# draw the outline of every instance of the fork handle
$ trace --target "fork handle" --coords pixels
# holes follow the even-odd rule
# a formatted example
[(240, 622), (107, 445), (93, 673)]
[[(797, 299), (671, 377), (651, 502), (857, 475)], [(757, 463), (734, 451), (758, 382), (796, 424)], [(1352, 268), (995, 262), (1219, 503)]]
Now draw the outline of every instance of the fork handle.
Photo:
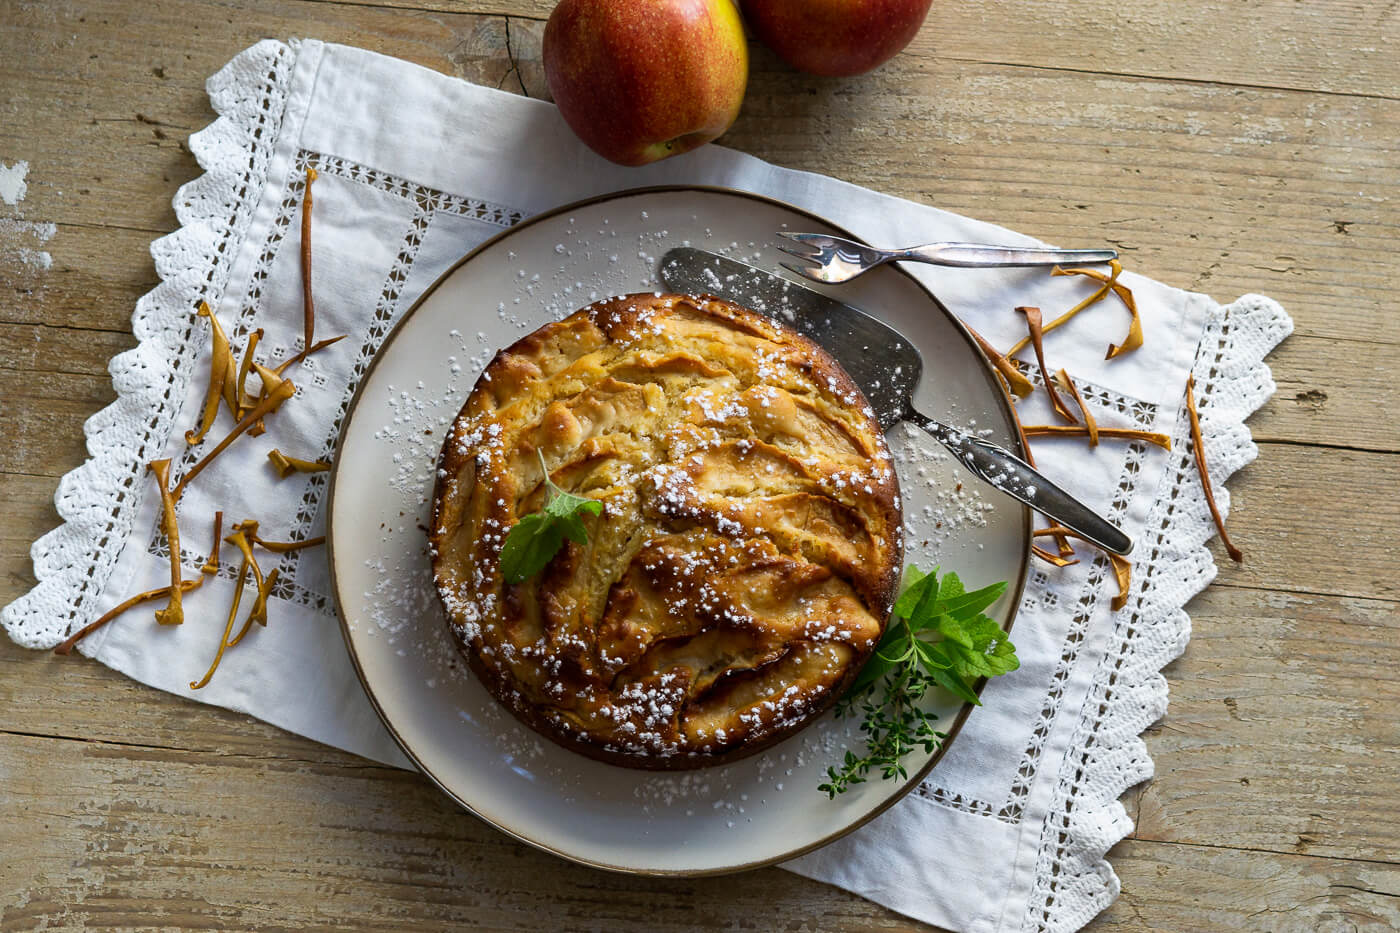
[(1050, 265), (1072, 263), (1104, 263), (1118, 258), (1117, 250), (1110, 249), (1084, 250), (1069, 250), (1046, 248), (1024, 248), (952, 242), (942, 242), (896, 251), (892, 258), (896, 260), (908, 259), (940, 265), (962, 267), (1016, 267)]
[(1126, 555), (1134, 548), (1131, 539), (1115, 526), (1006, 449), (933, 420), (911, 409), (905, 415), (906, 419), (918, 425), (950, 450), (964, 466), (989, 484), (1084, 537), (1088, 541), (1115, 554)]

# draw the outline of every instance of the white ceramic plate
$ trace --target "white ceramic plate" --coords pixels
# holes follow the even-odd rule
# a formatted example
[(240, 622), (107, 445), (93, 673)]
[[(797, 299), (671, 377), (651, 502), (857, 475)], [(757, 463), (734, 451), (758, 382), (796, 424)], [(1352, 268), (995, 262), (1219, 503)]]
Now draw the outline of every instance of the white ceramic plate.
[[(678, 773), (644, 772), (596, 762), (555, 745), (522, 726), (475, 681), (450, 640), (431, 585), (424, 541), (440, 439), (495, 350), (599, 297), (657, 288), (656, 263), (668, 247), (685, 244), (716, 250), (773, 270), (780, 255), (770, 240), (777, 229), (845, 233), (830, 223), (779, 202), (723, 189), (671, 188), (624, 192), (531, 218), (476, 249), (431, 287), (387, 338), (362, 381), (341, 439), (330, 495), (330, 560), (345, 639), (369, 696), (397, 742), (425, 774), (462, 805), (514, 837), (577, 862), (633, 873), (702, 875), (756, 867), (796, 856), (842, 835), (878, 814), (920, 781), (941, 753), (910, 756), (908, 782), (872, 780), (831, 801), (817, 789), (827, 767), (860, 742), (853, 721), (827, 716), (765, 753), (725, 766)], [(1009, 628), (1025, 577), (1030, 540), (1028, 511), (965, 475), (936, 443), (904, 425), (888, 435), (899, 467), (906, 520), (906, 559), (920, 566), (955, 569), (969, 586), (1008, 579), (1010, 592), (990, 612)], [(889, 265), (828, 292), (889, 321), (921, 349), (926, 365), (915, 403), (932, 417), (975, 427), (1016, 450), (1014, 426), (993, 377), (964, 331), (913, 278)], [(930, 702), (953, 737), (971, 708), (943, 695)]]

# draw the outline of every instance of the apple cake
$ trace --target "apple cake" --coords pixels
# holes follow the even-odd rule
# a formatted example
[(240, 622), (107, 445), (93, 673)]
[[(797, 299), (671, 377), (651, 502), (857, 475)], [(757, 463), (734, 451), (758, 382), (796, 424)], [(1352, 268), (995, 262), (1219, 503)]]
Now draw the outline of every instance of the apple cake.
[[(439, 460), (430, 543), (434, 579), (454, 637), (478, 677), (501, 702), (536, 731), (589, 756), (632, 767), (680, 770), (728, 761), (770, 745), (825, 711), (852, 680), (882, 635), (903, 554), (897, 478), (878, 422), (849, 376), (820, 346), (775, 321), (718, 298), (646, 293), (606, 299), (540, 329), (497, 354), (481, 375), (450, 431)], [(541, 572), (521, 583), (506, 583), (500, 552), (513, 525), (546, 505), (545, 468), (558, 488), (602, 503), (600, 514), (583, 516), (587, 542), (566, 539)]]

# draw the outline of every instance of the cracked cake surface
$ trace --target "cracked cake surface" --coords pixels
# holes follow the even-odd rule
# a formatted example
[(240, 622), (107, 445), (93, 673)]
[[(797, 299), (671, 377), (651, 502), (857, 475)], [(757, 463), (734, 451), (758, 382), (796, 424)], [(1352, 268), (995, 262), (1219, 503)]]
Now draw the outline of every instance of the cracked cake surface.
[[(647, 768), (689, 768), (728, 761), (770, 745), (820, 715), (852, 680), (882, 635), (896, 586), (902, 549), (899, 493), (894, 468), (879, 425), (857, 387), (824, 349), (777, 322), (719, 298), (644, 293), (607, 299), (545, 326), (497, 354), (478, 380), (445, 441), (439, 465), (430, 543), (434, 579), (454, 638), (486, 687), (526, 724), (566, 746), (612, 763)], [(602, 503), (602, 514), (584, 517), (587, 543), (566, 541), (541, 573), (516, 585), (503, 581), (499, 550), (516, 521), (546, 504), (541, 458), (554, 484)]]

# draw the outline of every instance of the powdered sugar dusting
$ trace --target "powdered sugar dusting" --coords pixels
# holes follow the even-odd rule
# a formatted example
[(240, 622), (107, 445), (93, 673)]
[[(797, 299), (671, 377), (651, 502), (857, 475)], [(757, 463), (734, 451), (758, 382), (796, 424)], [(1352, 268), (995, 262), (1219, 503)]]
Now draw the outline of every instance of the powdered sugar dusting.
[[(522, 724), (475, 679), (454, 645), (432, 584), (426, 538), (439, 448), (467, 393), (497, 351), (544, 324), (606, 297), (662, 287), (656, 265), (668, 249), (689, 244), (769, 269), (780, 257), (766, 241), (734, 235), (740, 225), (718, 218), (713, 229), (679, 209), (622, 215), (614, 205), (581, 209), (577, 216), (543, 221), (540, 235), (527, 235), (482, 254), (467, 288), (457, 289), (433, 333), (417, 340), (411, 364), (371, 376), (360, 404), (379, 450), (361, 469), (373, 470), (380, 492), (366, 505), (369, 541), (355, 585), (361, 606), (353, 638), (361, 638), (399, 673), (393, 689), (423, 694), (414, 704), (439, 709), (433, 728), (462, 752), (451, 773), (491, 784), (521, 807), (567, 808), (617, 844), (670, 851), (749, 843), (745, 831), (769, 833), (779, 813), (820, 826), (884, 798), (892, 787), (873, 781), (830, 805), (816, 788), (826, 767), (860, 742), (857, 720), (825, 716), (769, 750), (729, 764), (684, 772), (644, 772), (594, 762), (558, 747)], [(902, 486), (909, 557), (921, 565), (942, 561), (961, 566), (957, 551), (979, 536), (1000, 496), (963, 471), (954, 458), (917, 428), (892, 429), (887, 436)], [(722, 398), (695, 398), (705, 417), (722, 420), (730, 415)], [(793, 308), (756, 309), (790, 319)], [(847, 482), (868, 482), (852, 473)], [(956, 411), (943, 416), (957, 424)]]

